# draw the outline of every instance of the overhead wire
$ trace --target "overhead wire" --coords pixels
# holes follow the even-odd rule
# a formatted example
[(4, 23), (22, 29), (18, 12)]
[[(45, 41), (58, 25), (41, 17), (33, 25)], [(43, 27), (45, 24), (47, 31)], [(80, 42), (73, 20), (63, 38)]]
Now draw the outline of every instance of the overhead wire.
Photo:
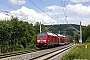
[[(50, 10), (51, 13), (58, 19), (59, 19), (54, 12)], [(43, 0), (38, 0), (45, 6), (47, 5), (43, 2), (41, 1)], [(64, 23), (63, 20), (62, 22)]]
[[(43, 11), (40, 7), (36, 5), (33, 1), (29, 0), (31, 3), (32, 3), (39, 9), (43, 12), (49, 17), (54, 20), (50, 15)], [(41, 3), (45, 5), (43, 2)]]
[[(14, 9), (15, 10), (17, 9), (13, 7), (11, 7), (11, 6), (4, 3), (0, 1), (0, 3), (8, 7), (9, 7), (9, 11), (4, 11), (0, 10), (2, 13), (3, 11), (5, 15), (10, 16), (12, 14), (13, 14), (15, 13), (10, 13), (10, 8)], [(21, 20), (27, 20), (22, 18), (21, 18), (17, 16), (15, 16)], [(15, 15), (16, 15), (17, 14), (15, 14)]]
[(66, 22), (67, 20), (67, 25), (71, 27), (73, 29), (79, 32), (81, 31), (78, 30), (74, 27), (68, 23), (66, 12), (65, 0), (64, 0), (64, 4), (62, 0), (61, 0), (61, 2), (63, 9), (64, 14), (65, 18)]
[[(40, 0), (38, 0), (45, 6), (47, 6)], [(51, 12), (58, 18), (52, 11)]]
[[(65, 19), (67, 22), (68, 24), (68, 20), (66, 18), (67, 18), (66, 11), (65, 0), (64, 0), (64, 4), (63, 5), (63, 1), (61, 0), (61, 5), (62, 3), (63, 10), (65, 17)], [(69, 26), (77, 31), (78, 31), (78, 30), (69, 24), (67, 25)], [(38, 0), (45, 6), (47, 6), (40, 0)], [(51, 11), (54, 15), (55, 16), (58, 18), (55, 14)], [(64, 23), (64, 22), (63, 21), (63, 23)]]
[[(68, 22), (66, 12), (65, 0), (64, 1), (64, 5), (62, 0), (61, 0), (61, 2), (63, 9), (64, 14), (65, 18), (66, 22), (67, 20), (67, 25), (72, 29), (73, 29), (78, 32), (81, 32), (79, 30), (74, 27), (70, 24)], [(80, 36), (78, 33), (74, 32), (76, 34), (79, 36)]]
[[(66, 17), (66, 12), (65, 11), (66, 9), (65, 4), (65, 0), (64, 0), (64, 4), (63, 5), (63, 1), (61, 0), (61, 3), (64, 14)], [(64, 7), (65, 7), (65, 8), (64, 9)]]
[(16, 10), (16, 9), (0, 1), (0, 3), (1, 3), (15, 10)]
[[(64, 0), (64, 4), (63, 6), (63, 1), (61, 0), (62, 5), (64, 14), (65, 16), (65, 18), (67, 18), (66, 11), (65, 0)], [(77, 31), (78, 31), (78, 30), (69, 24), (67, 25), (69, 26)], [(47, 6), (40, 0), (38, 0), (45, 6)], [(58, 18), (52, 11), (51, 12)], [(67, 22), (68, 24), (68, 21), (69, 20), (65, 19)], [(63, 23), (64, 23), (64, 22), (63, 21)]]
[(31, 3), (32, 3), (43, 12), (49, 17), (51, 18), (50, 15), (43, 11), (40, 7), (36, 5), (33, 1), (29, 0)]
[[(50, 11), (57, 19), (59, 19), (54, 12), (50, 10)], [(44, 2), (42, 2), (42, 0), (39, 0), (45, 6), (47, 5)], [(54, 29), (56, 28), (53, 27)], [(65, 23), (62, 21), (62, 22)], [(53, 22), (54, 23), (54, 22)], [(57, 23), (58, 23), (58, 22)], [(54, 25), (54, 24), (53, 24)], [(51, 27), (52, 27), (52, 26)]]
[(4, 3), (0, 1), (0, 3), (8, 7), (9, 7), (9, 11), (4, 11), (0, 10), (1, 11), (7, 14), (4, 14), (9, 16), (10, 10), (10, 8), (14, 9), (15, 10), (17, 9), (12, 7), (11, 6)]
[(79, 34), (74, 31), (75, 34), (79, 36), (81, 36)]
[[(54, 12), (50, 10), (51, 13), (58, 19), (59, 19), (56, 15), (55, 13), (54, 15)], [(43, 2), (41, 1), (43, 0), (38, 0), (45, 6), (47, 5)], [(51, 27), (55, 29), (54, 27), (53, 27), (54, 23)], [(62, 22), (64, 23), (63, 20)]]

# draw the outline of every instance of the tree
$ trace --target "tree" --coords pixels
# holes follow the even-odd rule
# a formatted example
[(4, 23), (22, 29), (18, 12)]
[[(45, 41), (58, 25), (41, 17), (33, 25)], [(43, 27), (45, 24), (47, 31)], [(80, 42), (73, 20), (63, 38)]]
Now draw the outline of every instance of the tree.
[(84, 27), (82, 32), (83, 34), (83, 40), (85, 43), (87, 39), (88, 39), (90, 35), (90, 25), (89, 25), (85, 27)]
[[(36, 23), (34, 27), (33, 24), (30, 24), (27, 22), (22, 21), (17, 18), (12, 17), (11, 20), (1, 20), (0, 23), (0, 41), (1, 53), (11, 52), (15, 51), (19, 51), (25, 49), (31, 49), (36, 48), (36, 43), (35, 45), (36, 41), (36, 34), (39, 33), (39, 27), (40, 29), (39, 25), (40, 26), (39, 22)], [(42, 31), (48, 31), (43, 24), (42, 25)]]

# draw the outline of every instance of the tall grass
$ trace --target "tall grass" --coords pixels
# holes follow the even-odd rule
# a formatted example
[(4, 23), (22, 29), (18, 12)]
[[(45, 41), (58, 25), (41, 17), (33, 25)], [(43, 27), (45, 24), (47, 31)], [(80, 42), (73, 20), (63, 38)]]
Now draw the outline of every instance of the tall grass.
[(78, 45), (74, 47), (71, 51), (62, 57), (62, 60), (77, 60), (78, 59), (82, 60), (82, 59), (86, 60), (90, 60), (90, 44), (87, 44), (88, 48), (87, 46), (87, 49), (85, 46), (86, 44), (81, 44), (83, 45)]

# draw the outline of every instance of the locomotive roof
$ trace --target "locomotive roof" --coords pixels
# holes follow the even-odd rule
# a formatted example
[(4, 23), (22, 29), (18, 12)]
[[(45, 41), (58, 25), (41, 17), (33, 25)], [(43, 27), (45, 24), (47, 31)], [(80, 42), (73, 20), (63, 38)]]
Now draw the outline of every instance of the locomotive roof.
[(48, 35), (57, 36), (56, 34), (47, 32)]
[[(40, 32), (43, 33), (47, 33), (49, 35), (53, 36), (57, 36), (57, 35), (61, 37), (67, 37), (65, 36), (60, 34), (56, 34), (48, 32)], [(40, 33), (39, 32), (39, 34), (40, 34)]]
[(66, 36), (58, 34), (58, 36), (62, 37), (66, 37)]
[(58, 36), (56, 34), (48, 32), (42, 32), (38, 34), (40, 34), (45, 33), (52, 36)]

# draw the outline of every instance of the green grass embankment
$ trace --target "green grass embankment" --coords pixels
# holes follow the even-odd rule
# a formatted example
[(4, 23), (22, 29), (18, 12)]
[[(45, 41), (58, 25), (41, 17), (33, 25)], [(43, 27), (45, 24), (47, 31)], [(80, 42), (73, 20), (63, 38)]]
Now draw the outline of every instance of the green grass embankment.
[[(76, 45), (72, 50), (62, 57), (62, 60), (90, 60), (90, 44), (89, 43), (87, 44)], [(86, 47), (86, 45), (87, 45), (87, 46)]]

